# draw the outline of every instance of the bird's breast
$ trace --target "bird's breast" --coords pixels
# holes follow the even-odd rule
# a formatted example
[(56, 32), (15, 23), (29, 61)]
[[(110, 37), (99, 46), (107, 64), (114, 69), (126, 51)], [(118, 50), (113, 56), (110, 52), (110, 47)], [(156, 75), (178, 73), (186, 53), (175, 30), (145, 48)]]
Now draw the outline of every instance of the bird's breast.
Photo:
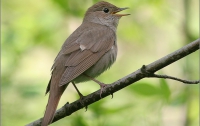
[(111, 65), (115, 62), (117, 55), (117, 46), (115, 45), (113, 45), (111, 49), (101, 57), (99, 61), (84, 73), (88, 74), (90, 76), (95, 77), (99, 75), (109, 68), (110, 68)]

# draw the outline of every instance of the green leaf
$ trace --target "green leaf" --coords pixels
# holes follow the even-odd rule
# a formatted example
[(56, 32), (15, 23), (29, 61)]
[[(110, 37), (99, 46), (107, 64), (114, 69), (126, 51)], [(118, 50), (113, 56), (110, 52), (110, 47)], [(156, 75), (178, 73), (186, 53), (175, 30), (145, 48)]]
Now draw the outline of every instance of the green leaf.
[(160, 79), (160, 84), (161, 90), (160, 91), (162, 92), (160, 92), (163, 97), (168, 101), (170, 97), (171, 93), (171, 92), (168, 85), (166, 80), (164, 79)]
[(145, 83), (140, 83), (136, 84), (132, 86), (131, 86), (133, 91), (138, 94), (146, 96), (151, 96), (160, 94), (159, 93), (159, 88), (156, 87), (152, 85)]

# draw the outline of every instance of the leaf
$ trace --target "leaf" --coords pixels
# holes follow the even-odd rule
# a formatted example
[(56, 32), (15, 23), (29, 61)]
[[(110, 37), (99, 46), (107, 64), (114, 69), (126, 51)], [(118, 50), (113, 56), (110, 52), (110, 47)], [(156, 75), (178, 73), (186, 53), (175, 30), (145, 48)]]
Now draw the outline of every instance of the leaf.
[(133, 91), (138, 94), (146, 96), (151, 96), (160, 94), (159, 93), (159, 88), (156, 87), (152, 85), (145, 83), (140, 83), (136, 84), (132, 86), (131, 86)]
[(168, 85), (166, 80), (164, 79), (160, 79), (160, 84), (161, 90), (160, 91), (162, 92), (160, 92), (163, 97), (168, 101), (170, 97), (171, 93), (171, 92)]

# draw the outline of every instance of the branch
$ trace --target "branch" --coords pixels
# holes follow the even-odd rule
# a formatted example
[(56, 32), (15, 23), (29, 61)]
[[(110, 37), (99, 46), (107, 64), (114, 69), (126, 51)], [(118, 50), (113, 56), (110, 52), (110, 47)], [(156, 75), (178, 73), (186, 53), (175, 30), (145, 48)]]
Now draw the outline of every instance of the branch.
[(166, 75), (160, 75), (152, 73), (146, 70), (146, 66), (144, 64), (141, 69), (141, 73), (142, 71), (144, 75), (145, 74), (146, 77), (149, 78), (157, 78), (170, 79), (182, 82), (186, 84), (196, 84), (200, 83), (200, 80), (197, 81), (185, 80), (178, 78)]
[[(180, 59), (198, 50), (199, 48), (200, 39), (198, 39), (194, 41), (178, 50), (162, 58), (150, 64), (145, 66), (145, 70), (146, 70), (151, 73), (154, 73), (159, 70)], [(56, 111), (55, 116), (53, 120), (53, 122), (60, 120), (60, 119), (70, 115), (75, 112), (84, 107), (96, 102), (97, 101), (101, 99), (100, 96), (100, 90), (98, 90), (84, 97), (81, 101), (79, 100), (73, 102), (69, 104), (70, 103), (66, 103), (63, 107)], [(138, 69), (138, 70), (116, 81), (111, 84), (107, 85), (104, 89), (101, 95), (102, 98), (106, 97), (109, 95), (111, 95), (119, 90), (123, 89), (123, 88), (132, 84), (135, 82), (140, 80), (148, 76), (142, 72), (142, 69)], [(26, 125), (28, 126), (40, 126), (41, 124), (42, 118), (39, 119), (29, 124)]]
[(153, 74), (149, 76), (146, 77), (151, 78), (157, 78), (170, 79), (182, 82), (186, 84), (196, 84), (200, 83), (200, 80), (194, 81), (189, 80), (185, 80), (178, 78), (166, 75), (163, 75)]

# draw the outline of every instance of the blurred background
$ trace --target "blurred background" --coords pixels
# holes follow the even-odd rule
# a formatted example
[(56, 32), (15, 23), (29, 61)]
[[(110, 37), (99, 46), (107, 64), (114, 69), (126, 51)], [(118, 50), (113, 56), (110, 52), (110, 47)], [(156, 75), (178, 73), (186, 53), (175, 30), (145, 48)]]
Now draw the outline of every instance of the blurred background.
[[(74, 0), (2, 0), (2, 29), (1, 33), (2, 55), (2, 59), (1, 66), (2, 70), (1, 77), (1, 116), (1, 122), (2, 126), (21, 126), (29, 123), (43, 116), (48, 98), (45, 94), (46, 87), (50, 77), (50, 69), (53, 62), (63, 43), (70, 34), (81, 24), (85, 11), (99, 0), (86, 0), (82, 1)], [(120, 20), (117, 33), (118, 35), (118, 55), (116, 63), (107, 71), (97, 78), (100, 82), (111, 83), (131, 73), (140, 68), (144, 64), (148, 64), (170, 53), (195, 40), (199, 37), (199, 1), (195, 0), (110, 0), (108, 1), (120, 7), (129, 7), (130, 9), (121, 13), (130, 13), (130, 16), (124, 17)], [(177, 81), (151, 78), (141, 80), (115, 93), (113, 99), (109, 96), (89, 106), (87, 112), (83, 109), (76, 112), (70, 116), (56, 122), (51, 126), (136, 126), (197, 126), (199, 123), (199, 85), (185, 85)], [(199, 79), (199, 55), (198, 51), (157, 72), (160, 74), (165, 74), (189, 80), (195, 80)], [(71, 84), (70, 84), (62, 97), (58, 109), (67, 102), (72, 102), (80, 98)], [(77, 85), (82, 94), (87, 95), (101, 88), (93, 82), (85, 82)]]

